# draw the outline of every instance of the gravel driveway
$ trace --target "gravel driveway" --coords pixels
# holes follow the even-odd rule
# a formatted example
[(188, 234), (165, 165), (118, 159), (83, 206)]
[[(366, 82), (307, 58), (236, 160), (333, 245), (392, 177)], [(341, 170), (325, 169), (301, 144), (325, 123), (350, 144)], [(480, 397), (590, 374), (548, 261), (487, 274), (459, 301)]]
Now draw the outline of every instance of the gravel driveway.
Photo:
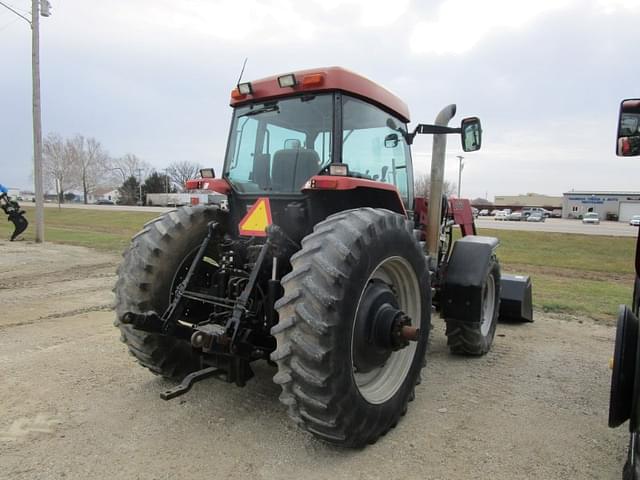
[(175, 479), (247, 478), (256, 479), (406, 479), (620, 479), (626, 444), (625, 428), (607, 429), (608, 395), (614, 328), (584, 320), (563, 320), (538, 314), (533, 325), (500, 325), (493, 350), (484, 358), (455, 358), (447, 353), (443, 323), (435, 318), (427, 369), (408, 413), (397, 427), (375, 444), (359, 451), (337, 449), (323, 444), (295, 427), (278, 401), (279, 388), (270, 381), (275, 369), (265, 364), (256, 366), (256, 377), (243, 389), (214, 380), (198, 383), (190, 393), (167, 403), (158, 394), (171, 385), (135, 364), (118, 339), (110, 307), (118, 257), (79, 247), (0, 242), (0, 478), (15, 479)]

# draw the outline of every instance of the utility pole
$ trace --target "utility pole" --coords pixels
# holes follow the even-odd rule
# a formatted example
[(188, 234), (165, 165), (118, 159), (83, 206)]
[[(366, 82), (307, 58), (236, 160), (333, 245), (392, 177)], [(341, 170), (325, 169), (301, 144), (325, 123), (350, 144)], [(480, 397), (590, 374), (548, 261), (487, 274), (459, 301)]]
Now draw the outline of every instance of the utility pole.
[(44, 200), (43, 183), (42, 160), (42, 140), (41, 117), (40, 94), (39, 39), (39, 0), (32, 0), (32, 71), (33, 115), (34, 159), (35, 201), (36, 205), (35, 214), (36, 225), (35, 226), (35, 239), (36, 243), (40, 243), (44, 242)]
[(43, 184), (42, 161), (42, 133), (41, 122), (40, 89), (39, 48), (39, 16), (41, 15), (46, 17), (50, 16), (50, 5), (48, 0), (32, 0), (31, 20), (6, 4), (0, 1), (0, 4), (29, 23), (32, 31), (32, 82), (33, 132), (34, 166), (35, 200), (35, 240), (38, 244), (44, 242), (44, 199)]
[(143, 205), (142, 198), (142, 185), (141, 174), (142, 170), (143, 169), (139, 168), (137, 170), (138, 175), (139, 187), (139, 201), (141, 207)]
[(458, 190), (458, 198), (462, 197), (461, 196), (461, 177), (462, 171), (464, 167), (463, 161), (464, 157), (460, 155), (456, 156), (459, 160), (459, 171)]

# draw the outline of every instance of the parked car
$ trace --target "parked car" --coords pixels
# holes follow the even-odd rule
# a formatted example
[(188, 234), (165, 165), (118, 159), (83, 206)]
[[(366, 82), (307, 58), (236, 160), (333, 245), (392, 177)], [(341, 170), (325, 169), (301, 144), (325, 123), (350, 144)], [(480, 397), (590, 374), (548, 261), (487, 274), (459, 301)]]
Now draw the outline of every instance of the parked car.
[(479, 210), (477, 208), (473, 207), (471, 207), (472, 209), (472, 214), (474, 218), (477, 218), (479, 214)]
[(489, 214), (489, 210), (487, 209), (481, 209), (478, 214), (480, 215), (478, 216), (488, 216)]
[(490, 215), (493, 216), (495, 216), (498, 212), (502, 211), (498, 209), (494, 209), (490, 211)]
[(599, 214), (595, 212), (589, 212), (584, 215), (582, 219), (582, 223), (585, 224), (598, 224), (600, 223)]
[(510, 214), (508, 219), (512, 221), (519, 221), (523, 220), (523, 216), (522, 212), (514, 212)]
[(543, 222), (545, 221), (545, 217), (542, 213), (538, 212), (532, 212), (526, 219), (527, 222)]
[(499, 221), (504, 221), (509, 219), (509, 215), (504, 211), (498, 210), (495, 214), (494, 220), (495, 219), (496, 221), (501, 220)]
[(629, 225), (634, 226), (640, 226), (640, 215), (633, 215), (629, 222)]
[(523, 217), (527, 218), (529, 216), (534, 213), (540, 213), (543, 217), (548, 218), (551, 216), (551, 212), (543, 208), (535, 207), (525, 207), (527, 208), (523, 208), (522, 213)]
[(104, 199), (102, 199), (95, 202), (96, 205), (115, 205), (115, 203), (113, 201)]

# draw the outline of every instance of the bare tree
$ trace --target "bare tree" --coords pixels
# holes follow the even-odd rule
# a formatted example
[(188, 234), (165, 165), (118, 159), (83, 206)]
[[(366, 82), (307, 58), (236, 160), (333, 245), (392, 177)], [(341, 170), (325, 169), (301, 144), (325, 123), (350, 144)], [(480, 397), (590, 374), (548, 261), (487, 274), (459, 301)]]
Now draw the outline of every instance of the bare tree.
[(64, 202), (64, 192), (69, 190), (77, 186), (74, 176), (74, 164), (66, 143), (59, 134), (53, 133), (49, 133), (43, 142), (43, 170), (48, 188), (54, 187), (60, 202)]
[(199, 174), (199, 170), (202, 168), (200, 164), (194, 162), (184, 161), (171, 163), (166, 170), (173, 183), (177, 185), (181, 190), (185, 189), (187, 180), (195, 178)]
[[(416, 196), (423, 196), (428, 199), (430, 188), (430, 174), (417, 174), (414, 179), (414, 190)], [(457, 192), (457, 187), (456, 183), (445, 180), (443, 187), (443, 192), (448, 196), (455, 196)]]
[(145, 179), (151, 168), (149, 164), (134, 154), (128, 153), (121, 157), (112, 159), (110, 168), (118, 177), (122, 184), (130, 177), (134, 177), (140, 181)]
[(74, 172), (76, 179), (76, 183), (82, 187), (84, 199), (84, 204), (88, 203), (88, 195), (93, 192), (98, 185), (106, 183), (104, 173), (107, 167), (108, 155), (98, 140), (92, 137), (86, 138), (81, 135), (77, 135), (72, 139), (67, 140), (66, 147), (74, 165)]

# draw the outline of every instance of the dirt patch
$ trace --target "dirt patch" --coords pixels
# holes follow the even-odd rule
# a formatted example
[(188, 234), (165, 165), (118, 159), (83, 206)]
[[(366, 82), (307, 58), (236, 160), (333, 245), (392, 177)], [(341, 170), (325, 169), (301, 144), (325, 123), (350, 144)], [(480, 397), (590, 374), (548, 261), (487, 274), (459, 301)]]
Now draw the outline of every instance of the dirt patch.
[(398, 426), (375, 444), (360, 451), (334, 449), (296, 428), (278, 401), (279, 389), (270, 379), (276, 371), (266, 364), (256, 365), (256, 377), (243, 389), (213, 380), (196, 385), (190, 394), (168, 403), (158, 396), (170, 384), (136, 365), (119, 340), (109, 308), (118, 257), (79, 247), (0, 242), (0, 277), (5, 288), (0, 291), (0, 302), (3, 306), (0, 333), (0, 472), (8, 479), (54, 478), (163, 479), (173, 478), (332, 479), (374, 478), (465, 479), (487, 478), (496, 479), (620, 479), (626, 444), (625, 429), (607, 429), (609, 373), (607, 363), (612, 351), (614, 328), (585, 320), (581, 323), (538, 314), (534, 324), (499, 326), (494, 349), (483, 358), (458, 358), (448, 354), (442, 321), (436, 318), (425, 375), (407, 414)]

